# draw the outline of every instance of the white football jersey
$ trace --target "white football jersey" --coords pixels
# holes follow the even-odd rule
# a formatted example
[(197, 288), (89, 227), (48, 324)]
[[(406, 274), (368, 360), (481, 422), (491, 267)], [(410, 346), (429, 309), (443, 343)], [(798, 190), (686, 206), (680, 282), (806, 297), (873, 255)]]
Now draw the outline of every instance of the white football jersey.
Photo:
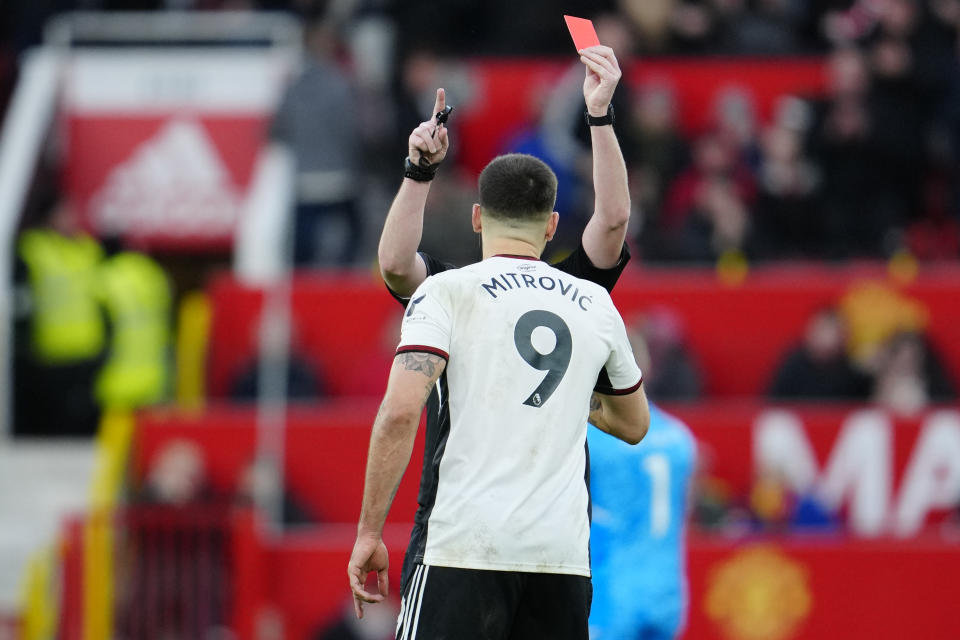
[(465, 568), (589, 575), (589, 514), (585, 441), (591, 391), (623, 395), (637, 390), (642, 382), (621, 318), (604, 288), (560, 271), (539, 260), (510, 256), (496, 256), (472, 265), (428, 277), (412, 296), (403, 319), (399, 352), (430, 352), (447, 358), (447, 366), (436, 387), (441, 394), (442, 423), (446, 427), (429, 446), (437, 466), (434, 500), (420, 544), (423, 564)]

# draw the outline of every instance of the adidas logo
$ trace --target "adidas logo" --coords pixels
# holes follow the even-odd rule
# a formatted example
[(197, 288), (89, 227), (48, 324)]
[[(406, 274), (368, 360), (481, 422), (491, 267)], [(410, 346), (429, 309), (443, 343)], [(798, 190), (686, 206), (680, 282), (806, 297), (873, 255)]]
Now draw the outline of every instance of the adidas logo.
[(99, 232), (123, 234), (203, 237), (208, 238), (232, 236), (240, 207), (240, 199), (216, 149), (203, 127), (194, 120), (174, 119), (164, 125), (156, 135), (139, 146), (129, 159), (113, 168), (100, 189), (93, 197), (90, 204), (91, 219)]

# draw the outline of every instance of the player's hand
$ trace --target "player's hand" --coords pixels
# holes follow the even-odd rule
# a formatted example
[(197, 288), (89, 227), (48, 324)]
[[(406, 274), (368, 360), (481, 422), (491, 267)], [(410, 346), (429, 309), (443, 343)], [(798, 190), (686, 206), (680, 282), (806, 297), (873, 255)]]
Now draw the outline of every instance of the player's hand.
[(411, 134), (408, 141), (408, 154), (413, 164), (419, 164), (422, 156), (431, 166), (439, 163), (445, 158), (449, 145), (447, 130), (445, 125), (436, 121), (436, 114), (440, 112), (446, 107), (445, 98), (445, 92), (442, 87), (437, 90), (435, 105), (430, 119), (420, 124)]
[[(354, 606), (357, 618), (363, 618), (363, 603), (377, 603), (383, 601), (389, 590), (388, 570), (389, 560), (387, 549), (379, 536), (359, 534), (348, 564), (348, 574), (350, 586), (354, 596)], [(378, 587), (379, 593), (370, 593), (366, 591), (364, 586), (368, 575), (371, 571), (377, 571)]]
[(591, 116), (600, 117), (606, 115), (615, 90), (622, 74), (613, 50), (609, 47), (601, 45), (598, 45), (580, 50), (580, 59), (586, 67), (586, 74), (583, 87), (583, 91), (587, 109)]

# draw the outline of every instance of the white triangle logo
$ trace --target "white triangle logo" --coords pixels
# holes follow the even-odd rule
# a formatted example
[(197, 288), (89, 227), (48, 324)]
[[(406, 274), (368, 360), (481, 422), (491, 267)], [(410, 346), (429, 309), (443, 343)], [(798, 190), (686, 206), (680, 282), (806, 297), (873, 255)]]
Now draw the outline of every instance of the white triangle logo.
[(98, 231), (118, 234), (132, 232), (138, 235), (173, 235), (211, 238), (232, 235), (239, 211), (239, 198), (217, 151), (204, 128), (194, 120), (175, 119), (165, 124), (155, 136), (141, 144), (127, 160), (112, 169), (100, 190), (91, 199), (91, 217)]

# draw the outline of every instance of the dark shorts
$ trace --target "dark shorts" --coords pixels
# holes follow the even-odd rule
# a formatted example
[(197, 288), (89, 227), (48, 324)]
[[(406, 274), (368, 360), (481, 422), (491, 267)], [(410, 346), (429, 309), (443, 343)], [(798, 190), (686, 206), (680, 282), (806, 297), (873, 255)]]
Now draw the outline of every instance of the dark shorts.
[(402, 640), (588, 640), (588, 620), (592, 596), (592, 585), (589, 578), (575, 575), (462, 569), (418, 564), (403, 587), (401, 610), (398, 621), (396, 639)]

